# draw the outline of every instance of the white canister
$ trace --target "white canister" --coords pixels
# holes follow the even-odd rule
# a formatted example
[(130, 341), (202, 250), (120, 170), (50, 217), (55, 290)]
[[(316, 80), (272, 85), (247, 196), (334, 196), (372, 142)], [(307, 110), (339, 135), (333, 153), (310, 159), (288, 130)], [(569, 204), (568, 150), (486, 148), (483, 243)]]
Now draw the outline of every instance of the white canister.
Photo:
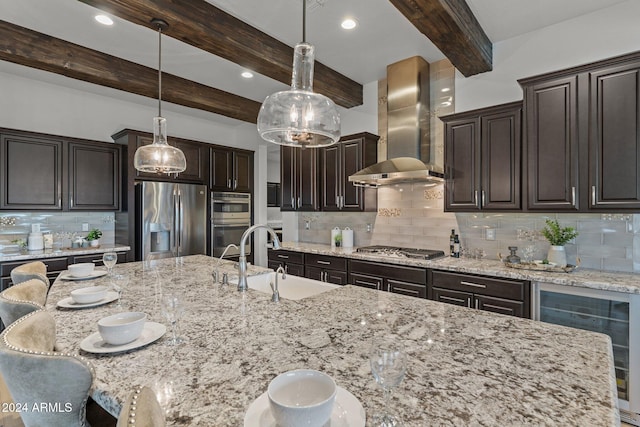
[(341, 235), (341, 229), (340, 231), (339, 227), (334, 227), (331, 231), (331, 247), (334, 248), (336, 247), (336, 236)]
[(28, 235), (28, 250), (33, 251), (39, 250), (43, 250), (44, 248), (44, 243), (43, 234), (40, 232), (33, 232)]
[(53, 247), (53, 234), (49, 233), (44, 233), (43, 236), (44, 249), (52, 249)]
[(346, 228), (342, 230), (342, 244), (344, 248), (352, 248), (353, 246), (353, 230), (348, 227), (346, 227)]

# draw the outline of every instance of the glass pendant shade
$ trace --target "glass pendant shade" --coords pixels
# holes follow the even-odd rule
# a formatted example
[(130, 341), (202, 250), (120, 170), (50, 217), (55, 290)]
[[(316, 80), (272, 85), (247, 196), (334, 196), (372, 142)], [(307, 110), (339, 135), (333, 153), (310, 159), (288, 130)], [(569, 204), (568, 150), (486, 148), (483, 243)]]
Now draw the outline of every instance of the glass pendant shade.
[(312, 148), (323, 147), (336, 143), (340, 137), (340, 117), (334, 102), (327, 97), (313, 92), (314, 46), (304, 42), (295, 46), (291, 90), (278, 92), (267, 97), (263, 103), (259, 112), (257, 123), (258, 132), (263, 139), (281, 145)]
[(153, 117), (153, 144), (141, 146), (137, 149), (134, 156), (134, 165), (136, 169), (143, 172), (160, 173), (178, 173), (183, 172), (186, 168), (186, 159), (184, 153), (179, 149), (167, 143), (166, 119), (162, 117)]

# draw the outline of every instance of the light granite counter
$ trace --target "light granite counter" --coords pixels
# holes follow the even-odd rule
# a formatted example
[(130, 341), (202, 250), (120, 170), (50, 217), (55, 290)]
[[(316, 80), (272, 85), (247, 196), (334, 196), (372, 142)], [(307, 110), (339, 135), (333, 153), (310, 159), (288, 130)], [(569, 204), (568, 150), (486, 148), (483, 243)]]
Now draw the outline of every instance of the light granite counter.
[(385, 263), (437, 269), (465, 273), (477, 274), (532, 281), (537, 282), (627, 293), (640, 294), (640, 274), (609, 272), (605, 272), (578, 268), (569, 273), (545, 272), (510, 268), (505, 266), (502, 262), (495, 260), (479, 260), (463, 258), (454, 258), (446, 256), (432, 260), (425, 260), (358, 253), (355, 248), (332, 248), (328, 245), (298, 242), (282, 242), (282, 249), (350, 258)]
[[(71, 289), (92, 284), (110, 283), (108, 277), (80, 283), (57, 280), (49, 293), (47, 308), (56, 316), (58, 345), (67, 351), (80, 351), (96, 368), (92, 398), (116, 415), (124, 398), (138, 384), (153, 386), (166, 412), (169, 426), (242, 426), (246, 410), (256, 398), (266, 391), (269, 381), (278, 374), (298, 367), (322, 370), (362, 402), (368, 417), (384, 403), (369, 368), (368, 353), (374, 339), (392, 336), (405, 347), (410, 357), (406, 378), (394, 392), (392, 406), (401, 414), (407, 427), (472, 425), (495, 426), (549, 425), (616, 426), (619, 420), (610, 338), (605, 335), (347, 285), (304, 300), (272, 303), (269, 295), (251, 290), (241, 295), (235, 287), (213, 284), (211, 274), (215, 261), (207, 256), (190, 256), (184, 258), (116, 265), (115, 272), (127, 274), (132, 278), (122, 297), (123, 310), (144, 310), (152, 321), (166, 323), (159, 308), (160, 294), (171, 292), (181, 295), (188, 308), (181, 321), (181, 334), (187, 342), (176, 348), (164, 345), (168, 335), (144, 348), (121, 354), (100, 356), (81, 352), (79, 345), (84, 338), (97, 331), (96, 321), (119, 310), (115, 303), (84, 310), (55, 309), (57, 301), (68, 296)], [(221, 269), (234, 273), (234, 264), (224, 261)], [(250, 275), (266, 270), (251, 266)]]
[(107, 252), (125, 252), (130, 250), (130, 246), (120, 245), (102, 245), (98, 247), (76, 248), (64, 248), (58, 251), (50, 249), (35, 251), (24, 251), (0, 252), (0, 262), (13, 261), (27, 261), (37, 259), (82, 255), (99, 254)]

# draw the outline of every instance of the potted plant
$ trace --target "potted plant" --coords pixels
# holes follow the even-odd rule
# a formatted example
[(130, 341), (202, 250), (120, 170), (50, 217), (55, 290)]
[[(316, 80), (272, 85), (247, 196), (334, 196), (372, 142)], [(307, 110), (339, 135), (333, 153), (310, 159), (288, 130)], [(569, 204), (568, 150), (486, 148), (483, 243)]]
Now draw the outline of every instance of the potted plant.
[(571, 240), (578, 236), (578, 232), (572, 227), (561, 227), (558, 221), (556, 220), (547, 219), (545, 228), (542, 231), (543, 236), (548, 240), (551, 245), (547, 257), (548, 263), (554, 263), (561, 267), (565, 267), (567, 263), (566, 260), (566, 254), (564, 245)]
[(102, 235), (102, 233), (99, 229), (95, 228), (96, 229), (92, 229), (87, 235), (85, 240), (89, 241), (91, 246), (95, 247), (99, 246), (99, 240)]
[(341, 247), (342, 237), (342, 235), (340, 234), (336, 234), (334, 237), (335, 248), (336, 247)]

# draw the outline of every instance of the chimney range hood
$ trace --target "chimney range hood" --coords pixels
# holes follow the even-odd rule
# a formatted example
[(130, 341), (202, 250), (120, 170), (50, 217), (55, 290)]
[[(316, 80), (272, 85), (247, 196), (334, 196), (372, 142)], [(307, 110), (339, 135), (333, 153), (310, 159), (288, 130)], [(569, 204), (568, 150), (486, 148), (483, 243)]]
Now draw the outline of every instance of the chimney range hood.
[(387, 85), (388, 89), (387, 116), (388, 125), (387, 140), (387, 160), (375, 164), (359, 171), (348, 178), (356, 185), (374, 187), (405, 182), (444, 182), (443, 167), (431, 163), (430, 122), (429, 64), (420, 57), (416, 56), (387, 66)]

